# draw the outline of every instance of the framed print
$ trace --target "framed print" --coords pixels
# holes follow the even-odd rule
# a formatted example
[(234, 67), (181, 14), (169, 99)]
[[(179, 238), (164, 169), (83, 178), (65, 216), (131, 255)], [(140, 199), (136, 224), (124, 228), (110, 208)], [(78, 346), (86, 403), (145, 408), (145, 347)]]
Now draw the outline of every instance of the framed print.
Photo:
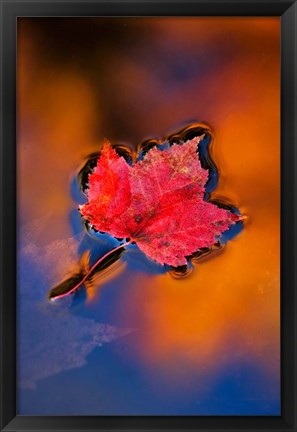
[(296, 1), (238, 2), (211, 2), (41, 1), (1, 1), (2, 85), (1, 192), (1, 431), (131, 430), (296, 431), (296, 10)]

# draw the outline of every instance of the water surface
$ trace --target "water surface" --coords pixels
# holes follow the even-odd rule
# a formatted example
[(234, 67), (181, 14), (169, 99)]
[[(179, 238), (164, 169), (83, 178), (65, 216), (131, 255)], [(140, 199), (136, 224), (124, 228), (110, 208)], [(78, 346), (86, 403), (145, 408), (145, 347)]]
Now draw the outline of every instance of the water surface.
[[(244, 415), (280, 415), (280, 359), (279, 336), (280, 331), (279, 182), (280, 133), (279, 64), (279, 18), (218, 18), (33, 18), (18, 19), (18, 209), (18, 414), (27, 415)], [(160, 266), (151, 262), (134, 246), (129, 247), (120, 260), (98, 280), (97, 288), (53, 304), (47, 301), (47, 290), (77, 269), (82, 252), (89, 248), (94, 259), (119, 244), (108, 236), (89, 237), (77, 215), (77, 203), (83, 198), (73, 185), (73, 180), (88, 155), (96, 151), (104, 138), (136, 148), (141, 141), (150, 138), (160, 139), (190, 123), (199, 121), (210, 124), (216, 134), (211, 153), (219, 171), (218, 185), (210, 197), (230, 202), (248, 217), (244, 229), (221, 250), (193, 264), (193, 270), (187, 278), (174, 278)]]

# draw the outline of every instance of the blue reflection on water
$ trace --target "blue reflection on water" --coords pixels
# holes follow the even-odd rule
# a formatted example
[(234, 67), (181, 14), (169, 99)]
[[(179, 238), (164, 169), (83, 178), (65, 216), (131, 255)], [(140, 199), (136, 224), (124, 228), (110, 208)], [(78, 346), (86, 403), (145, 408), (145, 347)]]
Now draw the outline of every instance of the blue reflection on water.
[(20, 394), (19, 412), (34, 415), (40, 414), (97, 415), (233, 415), (280, 415), (277, 383), (271, 381), (256, 364), (246, 362), (231, 364), (223, 370), (215, 385), (207, 389), (203, 393), (193, 390), (200, 387), (200, 376), (191, 376), (192, 387), (187, 395), (177, 396), (178, 388), (154, 385), (159, 379), (158, 372), (146, 375), (142, 368), (128, 362), (121, 356), (121, 352), (129, 348), (129, 335), (122, 340), (114, 342), (113, 346), (109, 345), (96, 349), (89, 355), (87, 365), (77, 370), (73, 369), (45, 379), (38, 384), (36, 390), (23, 390)]

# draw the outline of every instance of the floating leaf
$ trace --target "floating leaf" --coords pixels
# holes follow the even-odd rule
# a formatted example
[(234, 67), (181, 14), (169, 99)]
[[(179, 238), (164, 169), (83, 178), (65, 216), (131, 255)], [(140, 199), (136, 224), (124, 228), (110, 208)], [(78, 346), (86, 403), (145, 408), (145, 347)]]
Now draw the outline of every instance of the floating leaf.
[(108, 142), (104, 143), (101, 154), (93, 173), (89, 175), (88, 203), (79, 207), (81, 214), (96, 230), (108, 233), (116, 237), (127, 238), (136, 243), (141, 250), (148, 256), (161, 264), (166, 264), (177, 267), (187, 264), (187, 257), (202, 248), (209, 248), (217, 242), (220, 235), (236, 222), (240, 220), (240, 216), (204, 200), (205, 190), (205, 185), (208, 179), (208, 170), (203, 169), (197, 155), (197, 146), (204, 136), (203, 134), (183, 143), (175, 144), (163, 151), (155, 146), (148, 151), (143, 160), (130, 167), (124, 158), (119, 156)]

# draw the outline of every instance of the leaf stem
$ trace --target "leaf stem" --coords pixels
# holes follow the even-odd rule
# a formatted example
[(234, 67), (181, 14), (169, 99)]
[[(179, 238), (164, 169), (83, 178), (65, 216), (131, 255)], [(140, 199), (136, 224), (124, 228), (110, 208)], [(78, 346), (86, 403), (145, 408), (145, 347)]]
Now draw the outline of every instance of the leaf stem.
[(87, 279), (93, 271), (103, 260), (116, 251), (124, 247), (125, 247), (131, 243), (131, 240), (127, 242), (118, 246), (110, 251), (100, 258), (95, 263), (84, 276), (80, 282), (76, 285), (69, 291), (66, 293), (64, 293), (54, 297), (52, 300), (56, 301), (54, 300), (60, 299), (67, 296), (77, 290)]

